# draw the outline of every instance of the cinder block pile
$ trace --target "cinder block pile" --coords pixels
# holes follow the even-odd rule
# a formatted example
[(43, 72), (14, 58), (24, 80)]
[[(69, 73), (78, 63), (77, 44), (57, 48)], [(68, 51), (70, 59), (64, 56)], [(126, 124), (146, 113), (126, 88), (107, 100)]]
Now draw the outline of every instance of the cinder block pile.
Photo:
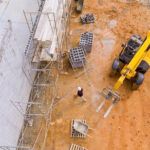
[(70, 55), (69, 59), (72, 67), (73, 69), (80, 68), (84, 67), (86, 62), (85, 51), (84, 53), (84, 48), (79, 46), (80, 47), (70, 49)]
[(88, 51), (88, 53), (92, 51), (93, 39), (94, 38), (93, 33), (86, 32), (82, 34), (81, 35), (79, 46), (83, 47), (84, 48), (87, 53)]
[(81, 20), (82, 24), (87, 24), (94, 23), (95, 19), (94, 14), (90, 14), (88, 13), (85, 15), (81, 15)]

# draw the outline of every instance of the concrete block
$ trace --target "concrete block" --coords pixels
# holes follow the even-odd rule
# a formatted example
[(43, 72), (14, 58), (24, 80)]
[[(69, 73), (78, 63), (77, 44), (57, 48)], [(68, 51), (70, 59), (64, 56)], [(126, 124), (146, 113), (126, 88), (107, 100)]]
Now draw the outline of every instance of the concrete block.
[(85, 53), (84, 52), (84, 48), (82, 47), (76, 47), (78, 48), (74, 48), (70, 49), (70, 55), (69, 59), (73, 69), (80, 68), (84, 67), (86, 62)]
[(91, 52), (92, 51), (93, 39), (94, 38), (93, 33), (86, 32), (82, 34), (81, 35), (80, 41), (79, 45), (84, 48), (86, 52)]

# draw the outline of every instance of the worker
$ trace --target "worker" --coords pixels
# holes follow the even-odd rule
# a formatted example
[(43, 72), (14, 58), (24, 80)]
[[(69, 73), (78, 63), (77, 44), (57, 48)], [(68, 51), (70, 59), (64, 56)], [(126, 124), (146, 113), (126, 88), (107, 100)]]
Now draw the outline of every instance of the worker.
[(78, 86), (77, 96), (81, 98), (85, 103), (86, 101), (86, 100), (83, 96), (83, 88), (79, 87)]

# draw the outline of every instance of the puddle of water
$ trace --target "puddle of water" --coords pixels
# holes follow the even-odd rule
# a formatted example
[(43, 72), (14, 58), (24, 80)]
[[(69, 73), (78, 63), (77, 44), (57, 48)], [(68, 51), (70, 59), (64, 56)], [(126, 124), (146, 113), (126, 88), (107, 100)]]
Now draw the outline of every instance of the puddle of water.
[(112, 52), (114, 44), (115, 44), (115, 40), (113, 39), (102, 39), (103, 49), (105, 54), (110, 54), (108, 53)]
[(109, 28), (113, 29), (117, 24), (117, 21), (115, 20), (111, 20), (109, 23)]
[(94, 34), (98, 34), (98, 36), (101, 32), (101, 30), (99, 29), (94, 29)]

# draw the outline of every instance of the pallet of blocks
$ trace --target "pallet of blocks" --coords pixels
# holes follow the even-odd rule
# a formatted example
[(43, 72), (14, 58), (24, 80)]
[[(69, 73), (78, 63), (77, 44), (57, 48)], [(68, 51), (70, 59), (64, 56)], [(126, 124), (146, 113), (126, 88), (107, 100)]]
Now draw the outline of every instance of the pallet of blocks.
[(93, 40), (94, 38), (93, 33), (85, 32), (81, 34), (81, 36), (79, 46), (83, 47), (86, 52), (90, 53), (92, 50)]
[(76, 47), (78, 48), (74, 48), (70, 49), (70, 53), (69, 60), (73, 69), (80, 68), (84, 67), (86, 62), (85, 53), (84, 52), (84, 48), (82, 47)]
[(94, 14), (88, 14), (88, 13), (85, 15), (81, 15), (81, 18), (80, 16), (82, 24), (87, 24), (94, 23), (95, 19)]
[(70, 149), (71, 150), (88, 150), (86, 148), (73, 144), (71, 144)]

